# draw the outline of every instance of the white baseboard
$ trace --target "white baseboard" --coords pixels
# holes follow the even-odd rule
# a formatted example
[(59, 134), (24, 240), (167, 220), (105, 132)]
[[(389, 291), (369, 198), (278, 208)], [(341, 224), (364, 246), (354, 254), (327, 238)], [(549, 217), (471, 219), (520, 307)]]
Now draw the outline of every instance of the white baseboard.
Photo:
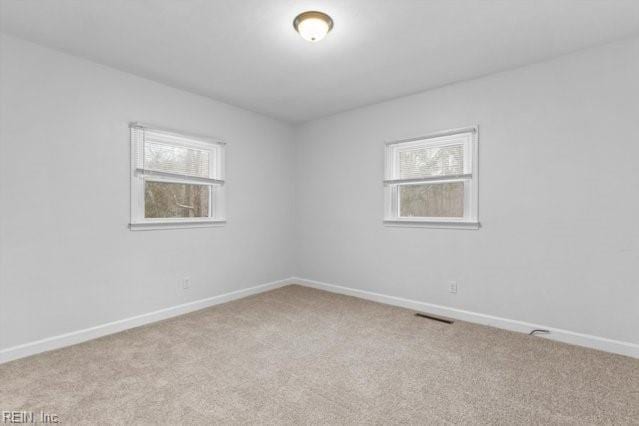
[(538, 336), (562, 342), (591, 348), (608, 352), (639, 358), (639, 345), (634, 343), (620, 341), (556, 328), (483, 314), (444, 306), (438, 305), (356, 289), (312, 280), (294, 277), (288, 280), (292, 283), (327, 291), (356, 297), (381, 303), (429, 313), (460, 320), (494, 327), (517, 332), (528, 333), (534, 329), (543, 329), (550, 330), (549, 334), (538, 334)]
[(345, 287), (302, 278), (293, 277), (175, 306), (93, 327), (59, 335), (0, 350), (0, 364), (32, 355), (76, 344), (143, 325), (166, 319), (245, 297), (275, 289), (290, 284), (297, 284), (322, 290), (356, 297), (381, 303), (485, 325), (517, 332), (528, 333), (533, 329), (548, 329), (550, 334), (538, 336), (559, 341), (632, 357), (639, 358), (639, 345), (541, 325), (529, 323), (433, 304)]
[(76, 344), (150, 323), (166, 319), (245, 297), (278, 288), (292, 283), (291, 279), (284, 279), (216, 296), (182, 304), (140, 315), (116, 321), (27, 343), (0, 350), (0, 364), (39, 353), (56, 349)]

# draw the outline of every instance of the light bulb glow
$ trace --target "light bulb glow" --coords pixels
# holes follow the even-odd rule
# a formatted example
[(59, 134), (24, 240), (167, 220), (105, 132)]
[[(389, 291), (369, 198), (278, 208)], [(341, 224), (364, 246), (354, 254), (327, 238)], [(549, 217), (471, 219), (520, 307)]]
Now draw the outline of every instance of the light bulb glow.
[(298, 26), (298, 31), (303, 38), (309, 41), (315, 42), (320, 40), (324, 38), (328, 32), (329, 28), (327, 23), (325, 21), (315, 18), (304, 19)]
[(313, 42), (321, 41), (333, 27), (333, 21), (329, 16), (321, 12), (313, 11), (309, 11), (301, 14), (296, 17), (293, 24), (295, 28), (304, 39)]

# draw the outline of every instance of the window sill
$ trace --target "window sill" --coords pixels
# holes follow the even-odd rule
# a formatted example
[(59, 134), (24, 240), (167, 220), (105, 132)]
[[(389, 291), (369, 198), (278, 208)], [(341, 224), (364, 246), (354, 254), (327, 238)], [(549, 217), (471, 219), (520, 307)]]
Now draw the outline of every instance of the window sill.
[(384, 219), (384, 226), (397, 227), (406, 227), (429, 228), (452, 229), (465, 229), (476, 230), (480, 228), (480, 222), (451, 221), (432, 221), (416, 220), (394, 219)]
[(186, 229), (191, 228), (214, 227), (222, 226), (226, 224), (226, 220), (203, 220), (201, 221), (178, 221), (156, 222), (129, 223), (129, 227), (130, 231), (151, 230)]

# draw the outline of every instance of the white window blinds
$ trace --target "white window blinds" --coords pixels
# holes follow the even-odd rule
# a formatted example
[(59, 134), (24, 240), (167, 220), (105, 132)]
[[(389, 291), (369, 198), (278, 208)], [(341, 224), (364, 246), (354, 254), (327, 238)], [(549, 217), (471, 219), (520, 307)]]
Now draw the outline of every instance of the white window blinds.
[(168, 178), (187, 178), (191, 181), (197, 182), (201, 184), (222, 185), (224, 182), (219, 154), (221, 145), (216, 143), (206, 142), (163, 131), (133, 125), (131, 128), (132, 136), (136, 141), (136, 172), (143, 176), (158, 176)]
[(462, 177), (472, 174), (472, 149), (473, 133), (466, 132), (451, 135), (413, 140), (405, 142), (394, 143), (387, 145), (387, 152), (386, 183), (412, 181), (431, 181), (444, 180), (451, 177)]
[(209, 174), (209, 159), (210, 151), (156, 142), (149, 141), (147, 140), (144, 145), (144, 170), (150, 170), (161, 171), (176, 174), (206, 178), (210, 177)]
[(455, 143), (455, 144), (439, 146), (410, 148), (399, 151), (399, 179), (405, 179), (427, 177), (457, 175), (463, 174), (463, 169), (464, 147), (463, 143)]

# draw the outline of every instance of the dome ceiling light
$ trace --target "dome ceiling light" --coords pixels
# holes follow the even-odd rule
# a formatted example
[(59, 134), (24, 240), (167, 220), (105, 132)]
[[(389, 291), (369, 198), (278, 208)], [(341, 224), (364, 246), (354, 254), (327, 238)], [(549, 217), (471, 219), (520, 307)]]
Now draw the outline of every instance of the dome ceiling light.
[(308, 11), (300, 14), (294, 19), (293, 24), (294, 28), (304, 39), (312, 42), (316, 42), (323, 39), (333, 27), (333, 21), (331, 17), (323, 12), (315, 11)]

